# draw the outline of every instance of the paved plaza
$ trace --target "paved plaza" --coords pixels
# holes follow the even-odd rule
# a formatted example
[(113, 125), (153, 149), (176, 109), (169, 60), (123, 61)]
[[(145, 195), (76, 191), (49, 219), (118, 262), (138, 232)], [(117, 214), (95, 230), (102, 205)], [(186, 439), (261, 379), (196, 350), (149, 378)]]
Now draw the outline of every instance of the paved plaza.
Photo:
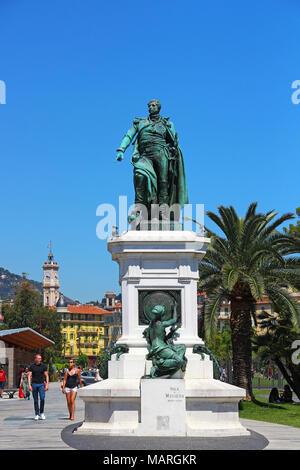
[(189, 450), (204, 449), (239, 449), (300, 450), (300, 429), (271, 423), (247, 420), (241, 420), (243, 425), (251, 431), (251, 438), (246, 437), (236, 438), (189, 438), (148, 439), (148, 445), (144, 438), (123, 438), (95, 436), (80, 436), (72, 434), (72, 430), (84, 419), (83, 401), (77, 398), (74, 424), (69, 420), (65, 397), (61, 392), (60, 383), (51, 383), (50, 388), (46, 393), (45, 421), (34, 421), (33, 400), (13, 399), (4, 398), (0, 400), (0, 450), (26, 449), (31, 450), (49, 450), (96, 449), (108, 450), (137, 449), (153, 450), (160, 449), (185, 449)]

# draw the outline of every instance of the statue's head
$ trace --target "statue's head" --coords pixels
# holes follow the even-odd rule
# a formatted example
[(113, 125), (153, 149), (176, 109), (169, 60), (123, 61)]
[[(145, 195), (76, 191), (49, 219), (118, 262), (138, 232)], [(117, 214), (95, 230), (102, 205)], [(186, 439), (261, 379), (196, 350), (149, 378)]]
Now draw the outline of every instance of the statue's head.
[(162, 305), (156, 305), (152, 310), (152, 314), (154, 314), (156, 318), (160, 318), (161, 316), (165, 311), (165, 307)]
[(161, 104), (158, 100), (154, 99), (148, 103), (149, 114), (157, 114), (159, 113), (161, 108)]

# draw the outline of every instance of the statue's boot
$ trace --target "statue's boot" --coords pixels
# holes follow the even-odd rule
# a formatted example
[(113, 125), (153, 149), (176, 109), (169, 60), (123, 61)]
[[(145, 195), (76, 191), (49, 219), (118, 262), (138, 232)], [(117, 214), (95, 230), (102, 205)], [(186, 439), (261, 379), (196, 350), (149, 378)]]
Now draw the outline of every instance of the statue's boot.
[(162, 181), (159, 184), (159, 193), (158, 197), (159, 207), (159, 212), (161, 220), (169, 221), (169, 209), (168, 204), (169, 200), (168, 195), (168, 182)]

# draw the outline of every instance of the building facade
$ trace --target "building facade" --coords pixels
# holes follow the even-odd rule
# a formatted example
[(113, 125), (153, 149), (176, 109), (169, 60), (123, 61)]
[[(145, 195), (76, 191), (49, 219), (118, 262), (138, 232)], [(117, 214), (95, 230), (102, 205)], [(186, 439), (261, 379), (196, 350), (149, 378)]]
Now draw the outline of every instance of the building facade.
[(62, 294), (61, 294), (56, 306), (57, 311), (60, 313), (62, 323), (63, 349), (62, 353), (65, 358), (76, 357), (82, 354), (89, 356), (90, 364), (94, 364), (100, 352), (111, 347), (121, 335), (121, 305), (116, 305), (109, 311), (100, 307), (86, 304), (68, 305)]
[[(253, 319), (252, 322), (252, 326), (256, 328), (257, 333), (263, 334), (264, 330), (260, 326), (260, 322), (259, 315), (265, 313), (276, 316), (272, 304), (269, 299), (267, 295), (263, 295), (262, 301), (257, 301), (254, 305), (257, 323), (256, 326)], [(217, 322), (217, 329), (221, 330), (229, 324), (230, 316), (231, 311), (230, 302), (226, 301), (223, 301), (220, 310)], [(206, 292), (201, 292), (203, 293), (198, 293), (198, 315), (199, 323), (203, 321), (203, 317), (205, 314), (205, 306), (207, 299)], [(292, 293), (291, 295), (300, 303), (300, 293)]]
[(105, 350), (113, 346), (122, 333), (122, 308), (120, 294), (118, 297), (114, 291), (107, 291), (101, 303), (81, 304), (77, 301), (74, 302), (64, 297), (59, 291), (58, 264), (54, 259), (50, 243), (50, 250), (48, 255), (48, 259), (43, 265), (43, 305), (55, 309), (61, 314), (61, 319), (63, 342), (62, 355), (67, 359), (71, 357), (75, 358), (82, 354), (87, 355), (91, 364), (95, 363), (96, 359), (101, 351)]

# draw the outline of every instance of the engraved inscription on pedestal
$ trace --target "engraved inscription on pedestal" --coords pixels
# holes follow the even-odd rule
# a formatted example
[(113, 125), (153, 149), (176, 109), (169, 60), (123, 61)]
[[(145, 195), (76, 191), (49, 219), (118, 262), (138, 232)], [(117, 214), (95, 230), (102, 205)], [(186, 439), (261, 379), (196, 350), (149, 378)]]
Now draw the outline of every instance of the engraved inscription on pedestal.
[(172, 386), (170, 388), (170, 392), (167, 392), (165, 396), (167, 401), (167, 402), (171, 403), (172, 402), (181, 402), (185, 398), (183, 393), (182, 392), (180, 387), (176, 387)]

